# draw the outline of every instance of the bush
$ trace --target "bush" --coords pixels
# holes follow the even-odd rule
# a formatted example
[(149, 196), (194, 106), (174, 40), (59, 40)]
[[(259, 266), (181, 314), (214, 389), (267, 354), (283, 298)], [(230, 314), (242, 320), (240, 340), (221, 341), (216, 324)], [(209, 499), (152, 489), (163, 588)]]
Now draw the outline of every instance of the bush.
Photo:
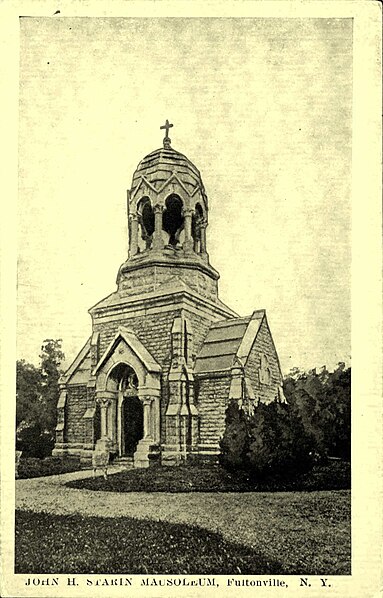
[(236, 401), (231, 401), (226, 411), (225, 422), (225, 431), (222, 439), (220, 442), (220, 447), (221, 451), (219, 457), (219, 461), (222, 466), (229, 471), (240, 469), (247, 469), (248, 464), (247, 455), (249, 447), (249, 440), (248, 421), (244, 411), (240, 409)]
[(18, 475), (19, 479), (23, 479), (46, 476), (72, 472), (81, 469), (79, 458), (73, 457), (67, 457), (63, 458), (57, 457), (49, 457), (42, 459), (37, 458), (25, 457), (22, 454), (18, 468)]
[(283, 385), (284, 393), (288, 403), (302, 419), (306, 432), (315, 436), (320, 454), (351, 460), (351, 368), (346, 369), (344, 363), (339, 363), (337, 368), (331, 373), (324, 366), (318, 374), (315, 369), (307, 372), (295, 371), (285, 378)]
[(237, 401), (231, 401), (226, 412), (226, 425), (224, 434), (220, 444), (221, 449), (220, 463), (226, 470), (241, 470), (246, 472), (254, 479), (262, 479), (272, 476), (286, 476), (293, 475), (310, 470), (314, 466), (316, 451), (316, 443), (313, 437), (306, 433), (302, 421), (288, 404), (276, 400), (268, 404), (261, 403), (256, 407), (252, 415), (246, 414), (238, 405)]
[(268, 404), (260, 403), (256, 408), (253, 415), (249, 419), (249, 448), (247, 456), (249, 463), (249, 472), (254, 478), (262, 479), (271, 475), (285, 476), (308, 471), (314, 464), (314, 456), (316, 452), (316, 446), (314, 440), (306, 434), (301, 420), (294, 413), (289, 405), (276, 400)]
[(16, 449), (22, 451), (24, 456), (33, 458), (42, 459), (51, 455), (54, 444), (54, 438), (52, 434), (42, 429), (39, 423), (26, 423), (22, 422), (19, 426), (16, 432)]

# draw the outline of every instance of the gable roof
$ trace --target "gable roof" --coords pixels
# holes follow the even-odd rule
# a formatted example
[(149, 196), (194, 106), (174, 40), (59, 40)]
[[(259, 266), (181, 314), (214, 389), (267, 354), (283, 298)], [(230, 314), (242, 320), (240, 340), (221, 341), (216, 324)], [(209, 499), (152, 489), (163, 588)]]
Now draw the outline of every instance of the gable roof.
[(255, 310), (251, 316), (240, 318), (234, 318), (229, 320), (213, 323), (210, 328), (195, 363), (195, 373), (198, 374), (220, 371), (230, 370), (238, 358), (244, 365), (249, 354), (265, 315), (265, 310)]
[(107, 360), (114, 352), (121, 339), (126, 343), (144, 366), (148, 372), (161, 372), (162, 368), (138, 338), (135, 333), (131, 330), (122, 326), (120, 326), (117, 333), (106, 350), (94, 369), (93, 374), (95, 375), (97, 372)]
[(72, 363), (66, 371), (60, 378), (59, 383), (83, 384), (87, 384), (90, 375), (91, 367), (90, 360), (90, 356), (91, 336), (85, 344)]

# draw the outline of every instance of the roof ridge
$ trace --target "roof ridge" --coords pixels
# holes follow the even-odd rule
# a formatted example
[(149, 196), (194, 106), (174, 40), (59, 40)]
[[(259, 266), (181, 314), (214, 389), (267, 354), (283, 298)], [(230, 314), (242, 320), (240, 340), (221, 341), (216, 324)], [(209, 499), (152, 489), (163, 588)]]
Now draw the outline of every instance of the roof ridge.
[[(220, 338), (216, 339), (209, 339), (208, 336), (207, 336), (204, 341), (203, 345), (202, 346), (221, 343), (223, 342), (223, 339)], [(228, 341), (233, 341), (238, 340), (242, 338), (243, 334), (241, 333), (242, 334), (231, 337), (225, 338), (225, 342)]]
[(216, 328), (222, 328), (226, 326), (233, 326), (237, 324), (247, 323), (251, 320), (251, 315), (246, 317), (230, 318), (230, 319), (212, 323), (212, 324), (209, 329)]

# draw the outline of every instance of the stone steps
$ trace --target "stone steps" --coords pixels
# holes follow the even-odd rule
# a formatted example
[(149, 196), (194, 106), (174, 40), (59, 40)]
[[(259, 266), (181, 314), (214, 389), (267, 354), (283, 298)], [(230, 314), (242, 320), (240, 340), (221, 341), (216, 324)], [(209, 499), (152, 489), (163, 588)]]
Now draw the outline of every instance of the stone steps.
[(113, 460), (113, 464), (125, 467), (127, 469), (133, 469), (134, 465), (133, 457), (123, 456), (121, 457), (117, 457), (117, 458)]

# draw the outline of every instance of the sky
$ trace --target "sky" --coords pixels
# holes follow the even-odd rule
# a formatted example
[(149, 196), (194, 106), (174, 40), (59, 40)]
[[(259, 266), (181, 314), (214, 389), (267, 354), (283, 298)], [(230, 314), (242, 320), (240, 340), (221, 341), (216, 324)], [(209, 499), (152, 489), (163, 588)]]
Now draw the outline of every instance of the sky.
[(209, 200), (207, 244), (211, 264), (220, 272), (220, 298), (241, 316), (265, 308), (284, 373), (292, 368), (333, 367), (340, 361), (350, 362), (351, 170), (352, 100), (352, 19), (320, 18), (58, 18), (21, 18), (20, 27), (19, 151), (17, 357), (37, 364), (42, 341), (47, 338), (62, 338), (68, 366), (91, 334), (91, 320), (87, 310), (116, 289), (115, 281), (119, 266), (127, 257), (126, 193), (138, 162), (147, 154), (162, 145), (163, 132), (159, 129), (167, 117), (174, 125), (170, 132), (174, 148), (187, 156), (199, 168)]

